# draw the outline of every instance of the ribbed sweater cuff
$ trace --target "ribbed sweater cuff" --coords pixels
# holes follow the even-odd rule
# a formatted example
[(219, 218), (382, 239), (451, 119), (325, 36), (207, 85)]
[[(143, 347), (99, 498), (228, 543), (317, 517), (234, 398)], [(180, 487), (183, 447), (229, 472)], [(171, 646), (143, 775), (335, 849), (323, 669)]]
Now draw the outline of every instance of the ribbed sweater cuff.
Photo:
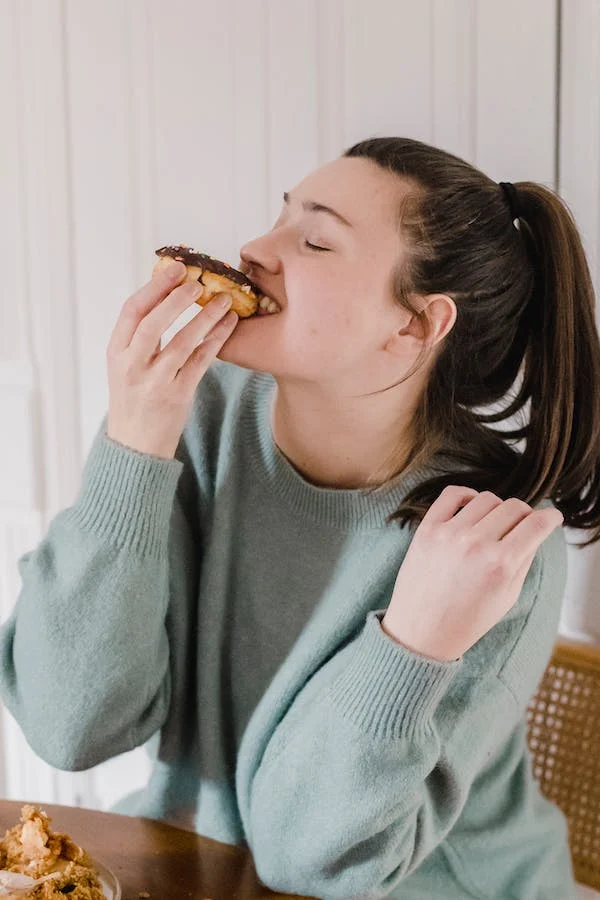
[(382, 630), (381, 621), (385, 611), (373, 611), (368, 614), (364, 629), (356, 644), (354, 653), (348, 665), (332, 685), (332, 698), (340, 712), (350, 718), (363, 730), (379, 738), (392, 739), (411, 737), (429, 724), (438, 705), (453, 678), (461, 666), (462, 660), (448, 662), (438, 661), (417, 654), (399, 645)]
[(84, 467), (80, 492), (75, 503), (67, 512), (68, 518), (87, 531), (103, 536), (121, 547), (128, 548), (141, 555), (159, 556), (167, 551), (174, 494), (184, 464), (178, 459), (165, 459), (136, 451), (114, 441), (101, 429), (94, 440)]

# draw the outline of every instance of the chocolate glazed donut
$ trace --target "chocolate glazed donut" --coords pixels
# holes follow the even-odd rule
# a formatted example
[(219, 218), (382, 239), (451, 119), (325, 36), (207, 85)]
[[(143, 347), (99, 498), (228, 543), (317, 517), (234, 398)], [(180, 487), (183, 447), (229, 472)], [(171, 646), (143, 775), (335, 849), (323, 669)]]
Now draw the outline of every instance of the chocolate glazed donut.
[(258, 314), (269, 314), (279, 311), (278, 304), (263, 294), (257, 286), (240, 271), (217, 259), (185, 245), (164, 246), (154, 252), (159, 258), (153, 269), (153, 274), (168, 266), (174, 261), (184, 262), (187, 270), (186, 277), (182, 283), (200, 281), (204, 287), (204, 292), (196, 302), (201, 306), (205, 305), (218, 293), (229, 293), (233, 298), (232, 309), (242, 319)]

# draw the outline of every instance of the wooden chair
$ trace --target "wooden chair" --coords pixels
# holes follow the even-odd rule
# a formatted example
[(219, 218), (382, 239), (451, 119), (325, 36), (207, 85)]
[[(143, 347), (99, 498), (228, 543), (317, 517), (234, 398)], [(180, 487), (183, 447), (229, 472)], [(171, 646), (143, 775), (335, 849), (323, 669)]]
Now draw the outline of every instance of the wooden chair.
[(600, 890), (600, 647), (560, 639), (555, 646), (553, 654), (528, 710), (528, 743), (532, 758), (534, 775), (544, 795), (562, 809), (568, 821), (570, 846), (575, 877), (579, 883)]

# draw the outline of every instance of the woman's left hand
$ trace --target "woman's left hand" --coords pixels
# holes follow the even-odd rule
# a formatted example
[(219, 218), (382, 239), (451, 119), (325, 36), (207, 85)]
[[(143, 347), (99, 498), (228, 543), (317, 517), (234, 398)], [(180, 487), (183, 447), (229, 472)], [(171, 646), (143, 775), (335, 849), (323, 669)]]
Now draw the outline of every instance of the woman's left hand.
[(540, 545), (563, 520), (562, 514), (553, 507), (535, 510), (519, 499), (511, 498), (504, 501), (491, 492), (451, 485), (445, 488), (427, 512), (417, 529), (398, 574), (391, 601), (382, 622), (384, 631), (408, 649), (441, 661), (456, 660), (504, 617), (518, 599), (528, 571)]

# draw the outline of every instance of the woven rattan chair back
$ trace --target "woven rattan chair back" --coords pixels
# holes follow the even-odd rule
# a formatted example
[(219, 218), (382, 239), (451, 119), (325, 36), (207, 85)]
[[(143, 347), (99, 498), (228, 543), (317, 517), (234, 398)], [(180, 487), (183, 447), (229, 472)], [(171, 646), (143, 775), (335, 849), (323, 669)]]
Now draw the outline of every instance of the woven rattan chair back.
[(578, 882), (600, 890), (600, 648), (589, 644), (569, 642), (561, 640), (555, 646), (552, 657), (528, 709), (528, 743), (532, 758), (533, 772), (543, 794), (560, 807), (567, 818), (571, 853), (575, 876)]

